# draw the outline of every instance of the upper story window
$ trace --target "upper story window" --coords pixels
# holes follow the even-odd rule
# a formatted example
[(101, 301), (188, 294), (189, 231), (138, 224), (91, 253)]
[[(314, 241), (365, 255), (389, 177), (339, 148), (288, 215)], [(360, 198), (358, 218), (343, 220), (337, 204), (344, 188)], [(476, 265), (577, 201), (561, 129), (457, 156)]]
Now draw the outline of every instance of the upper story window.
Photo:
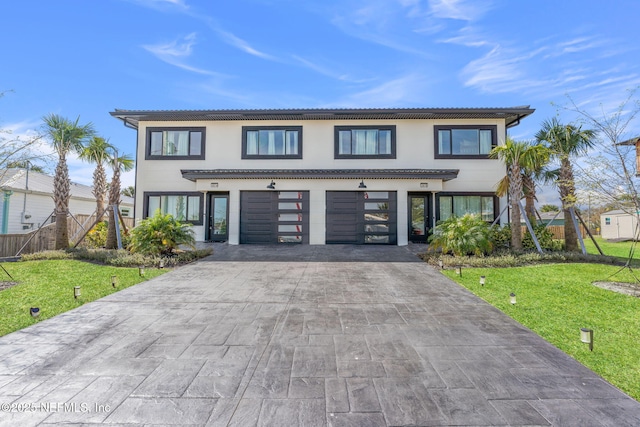
[(167, 159), (169, 160), (190, 159), (196, 160), (205, 158), (205, 127), (199, 128), (147, 128), (146, 159)]
[(488, 125), (484, 126), (434, 126), (435, 132), (435, 143), (436, 147), (435, 158), (486, 158), (490, 152), (497, 144), (497, 126), (493, 125)]
[(302, 159), (302, 126), (264, 126), (260, 127), (248, 126), (243, 126), (242, 131), (242, 159), (285, 159), (287, 158)]
[(335, 126), (335, 158), (362, 158), (366, 159), (383, 158), (396, 158), (396, 126)]
[(202, 215), (203, 201), (203, 193), (194, 192), (176, 193), (162, 192), (144, 192), (144, 217), (152, 217), (158, 210), (163, 214), (170, 214), (176, 219), (182, 222), (187, 222), (196, 225), (203, 225)]

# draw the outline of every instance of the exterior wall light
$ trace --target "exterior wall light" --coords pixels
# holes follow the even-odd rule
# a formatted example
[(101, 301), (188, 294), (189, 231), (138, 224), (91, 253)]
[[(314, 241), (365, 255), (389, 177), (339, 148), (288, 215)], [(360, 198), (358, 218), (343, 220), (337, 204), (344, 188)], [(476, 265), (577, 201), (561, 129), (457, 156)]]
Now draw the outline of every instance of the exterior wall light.
[(272, 179), (271, 183), (265, 188), (271, 189), (275, 189), (275, 183)]
[(486, 278), (483, 274), (482, 276), (480, 276), (479, 282), (481, 286), (484, 286), (485, 284)]
[(79, 286), (74, 286), (74, 298), (76, 298), (76, 299), (81, 296), (81, 287)]
[(116, 288), (117, 286), (117, 277), (116, 275), (112, 275), (111, 278), (111, 284), (113, 288)]
[(581, 342), (589, 344), (589, 347), (590, 351), (593, 351), (593, 341), (594, 343), (593, 334), (593, 330), (591, 329), (585, 328), (581, 328), (580, 331), (580, 336)]
[(31, 317), (35, 319), (36, 318), (40, 315), (40, 308), (36, 307), (31, 307), (30, 309), (30, 313)]
[(513, 305), (517, 304), (516, 303), (516, 297), (515, 293), (511, 292), (513, 293), (510, 293), (510, 303)]
[(367, 187), (362, 179), (361, 181), (358, 188), (362, 189), (366, 189)]

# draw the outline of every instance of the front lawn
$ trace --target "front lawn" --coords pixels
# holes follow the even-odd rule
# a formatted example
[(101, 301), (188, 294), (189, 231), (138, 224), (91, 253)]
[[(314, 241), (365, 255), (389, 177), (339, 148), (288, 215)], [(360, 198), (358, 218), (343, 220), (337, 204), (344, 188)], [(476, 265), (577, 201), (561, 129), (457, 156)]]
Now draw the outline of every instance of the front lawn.
[[(640, 401), (640, 299), (601, 289), (591, 284), (595, 281), (615, 281), (636, 282), (629, 271), (616, 266), (596, 264), (572, 263), (568, 264), (544, 264), (532, 266), (505, 268), (464, 268), (462, 277), (457, 276), (453, 270), (445, 270), (444, 274), (462, 285), (576, 359), (634, 398)], [(580, 340), (580, 328), (590, 328), (594, 330), (594, 349), (592, 353)], [(517, 305), (511, 305), (508, 298), (511, 291), (517, 295)], [(481, 286), (478, 279), (482, 275), (486, 276), (486, 284)]]
[[(164, 273), (165, 269), (146, 268), (144, 277), (140, 277), (138, 268), (123, 268), (101, 265), (75, 260), (44, 260), (9, 263), (1, 264), (12, 276), (13, 280), (0, 269), (0, 281), (14, 281), (19, 283), (0, 292), (0, 336), (26, 327), (38, 321), (52, 317), (82, 305)], [(31, 307), (40, 307), (40, 316), (36, 319), (31, 318), (29, 311)], [(81, 297), (74, 299), (74, 286), (81, 286)], [(117, 289), (112, 288), (111, 275), (117, 275)]]
[[(610, 242), (605, 240), (598, 236), (595, 236), (596, 241), (605, 255), (617, 257), (624, 262), (628, 259), (633, 242), (629, 241), (619, 242)], [(590, 238), (587, 237), (584, 239), (586, 251), (591, 254), (600, 254)], [(640, 265), (640, 245), (636, 244), (633, 255), (634, 265)]]

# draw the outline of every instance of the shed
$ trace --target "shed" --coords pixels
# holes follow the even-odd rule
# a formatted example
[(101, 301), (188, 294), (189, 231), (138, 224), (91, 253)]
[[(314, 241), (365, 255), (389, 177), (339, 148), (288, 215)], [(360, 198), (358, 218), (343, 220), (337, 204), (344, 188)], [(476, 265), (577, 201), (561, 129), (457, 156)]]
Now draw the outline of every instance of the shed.
[(638, 214), (634, 214), (621, 210), (612, 210), (601, 214), (601, 237), (608, 240), (621, 239), (633, 239), (637, 240), (638, 236), (638, 232), (637, 228), (638, 224)]

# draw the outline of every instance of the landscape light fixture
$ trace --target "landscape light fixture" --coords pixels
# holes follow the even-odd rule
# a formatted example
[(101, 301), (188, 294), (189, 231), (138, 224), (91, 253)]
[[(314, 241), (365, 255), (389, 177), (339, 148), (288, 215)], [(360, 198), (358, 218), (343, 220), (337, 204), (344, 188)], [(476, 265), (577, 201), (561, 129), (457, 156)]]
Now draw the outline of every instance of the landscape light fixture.
[(516, 297), (515, 293), (511, 292), (513, 293), (510, 293), (510, 303), (513, 305), (517, 304), (516, 303)]
[(580, 336), (581, 342), (589, 344), (589, 347), (590, 351), (593, 351), (593, 330), (588, 328), (581, 328), (580, 331)]
[(485, 285), (485, 281), (486, 279), (484, 275), (483, 275), (481, 276), (480, 277), (479, 282), (481, 286), (484, 286)]
[(140, 266), (142, 267), (139, 267), (139, 275), (140, 277), (144, 277), (145, 275), (145, 271), (144, 267)]
[(116, 288), (117, 286), (117, 277), (116, 275), (112, 275), (111, 278), (111, 284), (113, 288)]
[(456, 274), (462, 277), (462, 267), (460, 266), (456, 266), (455, 271)]
[(79, 286), (74, 286), (74, 298), (76, 298), (77, 299), (80, 295), (81, 297), (81, 287)]
[(159, 265), (158, 265), (160, 269), (163, 269), (164, 267), (164, 259), (161, 258), (159, 261)]
[(366, 189), (367, 187), (362, 179), (361, 181), (358, 188), (362, 189)]
[(265, 188), (271, 189), (275, 189), (275, 182), (272, 180), (268, 186)]
[(444, 269), (444, 264), (442, 259), (440, 259), (439, 258), (438, 263), (440, 269)]
[(40, 308), (36, 307), (31, 307), (30, 309), (30, 313), (31, 317), (35, 319), (36, 318), (40, 315)]

